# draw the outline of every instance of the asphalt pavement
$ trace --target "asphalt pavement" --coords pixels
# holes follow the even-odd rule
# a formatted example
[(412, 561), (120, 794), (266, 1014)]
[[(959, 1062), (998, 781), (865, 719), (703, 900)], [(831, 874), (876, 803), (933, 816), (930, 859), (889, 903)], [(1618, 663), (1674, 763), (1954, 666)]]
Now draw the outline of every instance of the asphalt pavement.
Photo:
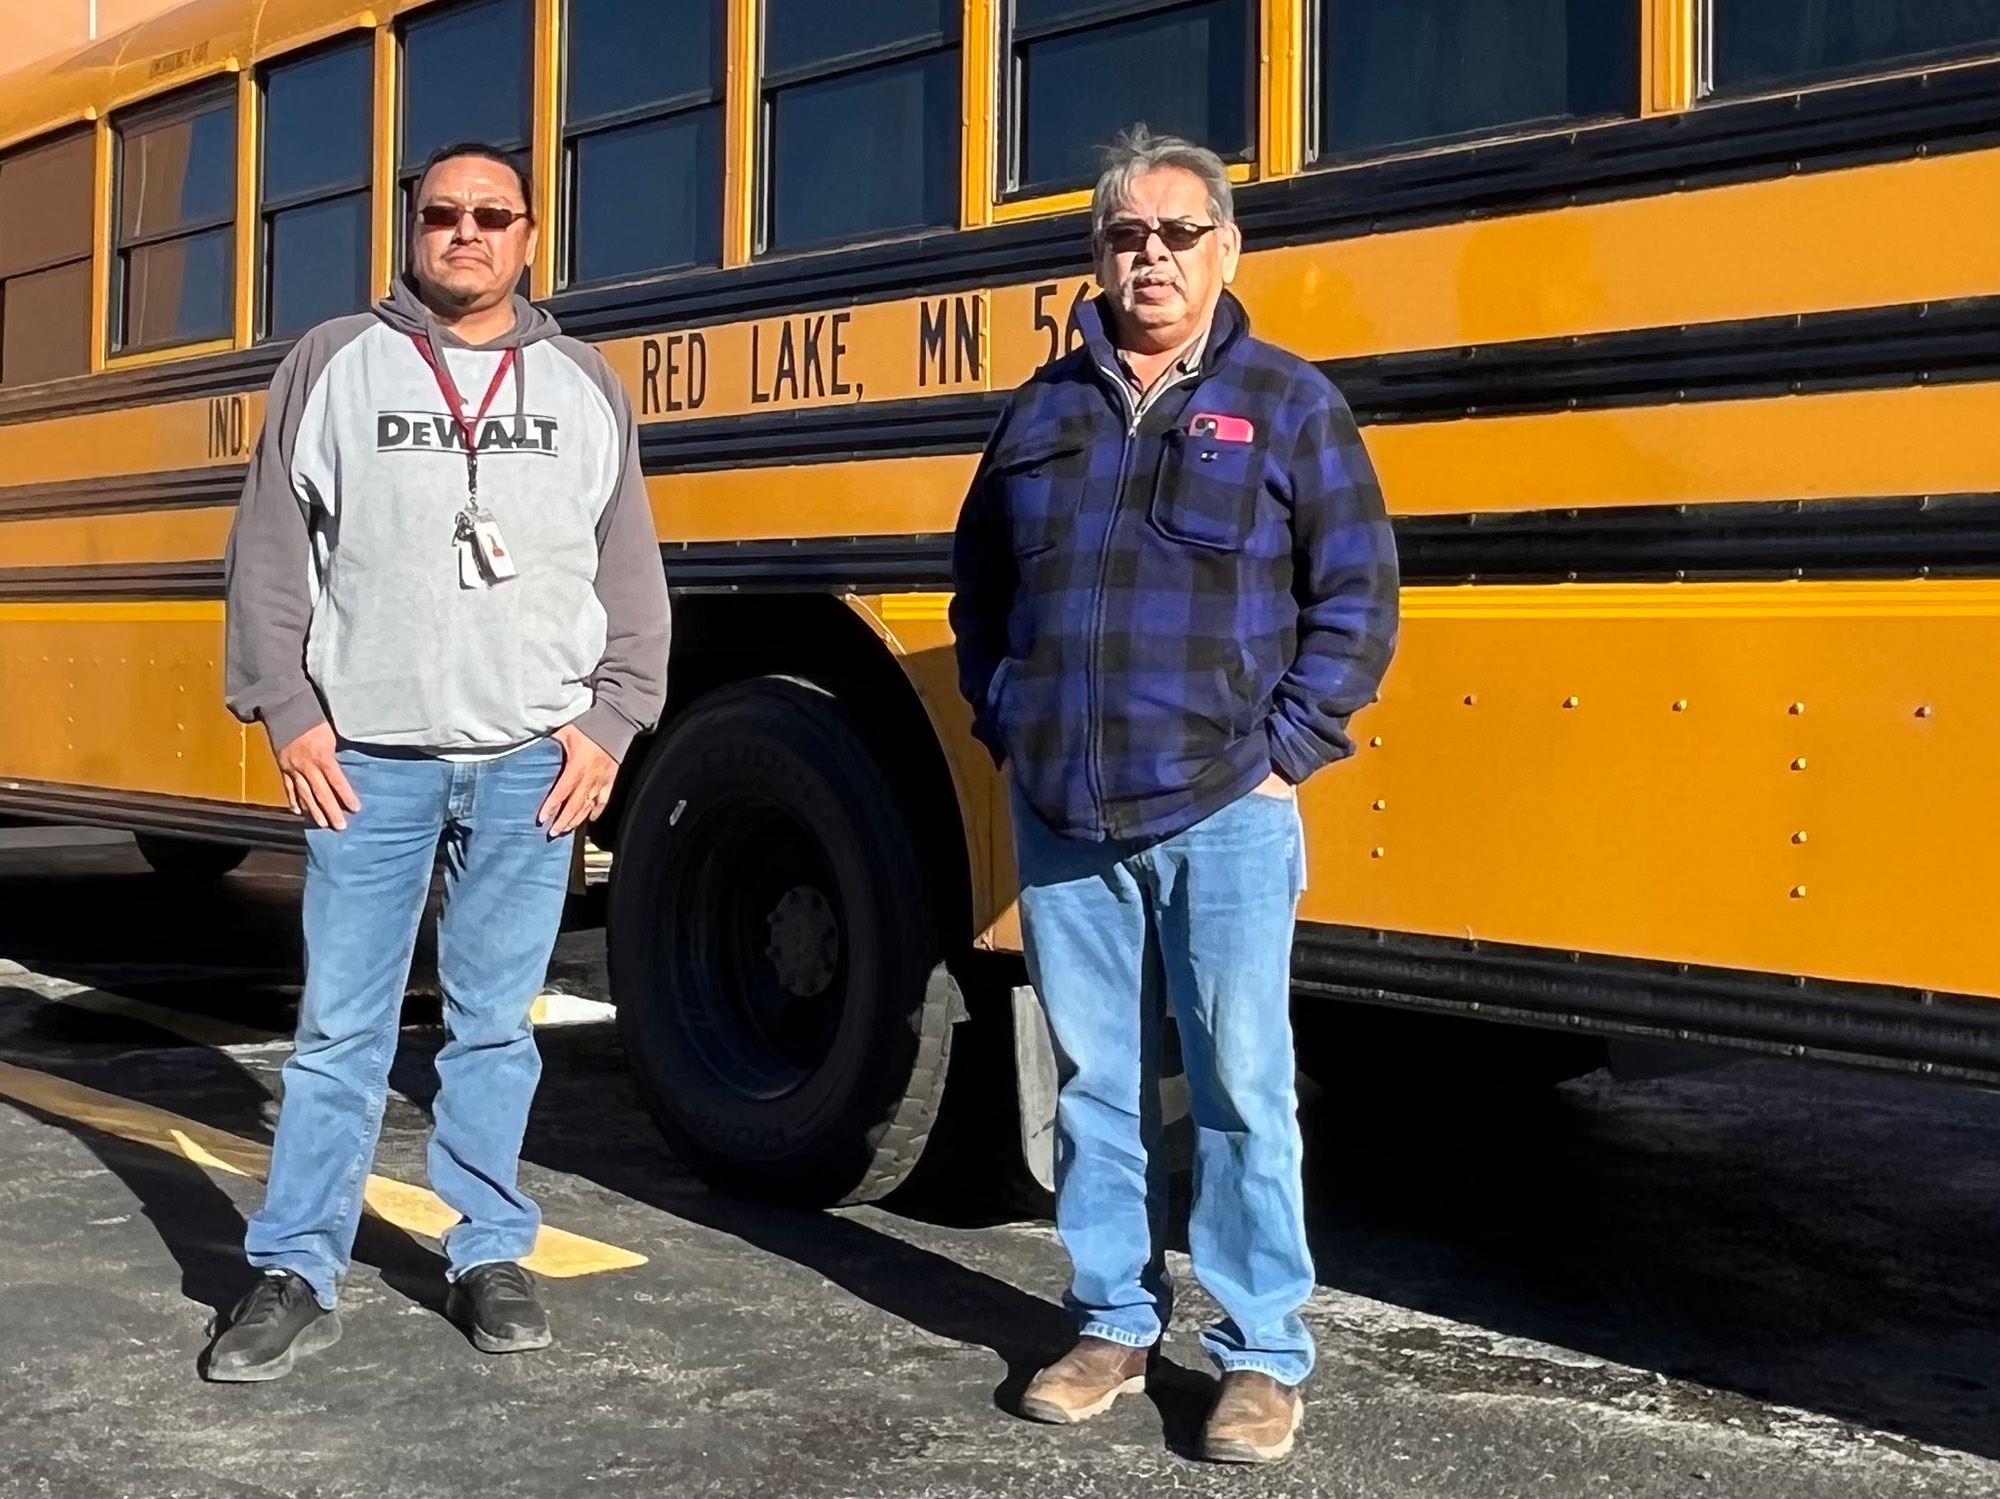
[[(1645, 1079), (1599, 1072), (1523, 1104), (1459, 1109), (1424, 1086), (1420, 1058), (1384, 1059), (1408, 1076), (1407, 1097), (1360, 1107), (1320, 1096), (1306, 1106), (1313, 1239), (1320, 1280), (1306, 1313), (1322, 1347), (1297, 1458), (1278, 1470), (1213, 1469), (1190, 1456), (1213, 1384), (1194, 1337), (1208, 1308), (1176, 1251), (1183, 1297), (1157, 1388), (1081, 1429), (1038, 1428), (1007, 1413), (1028, 1374), (1063, 1345), (1064, 1256), (1036, 1202), (973, 1177), (909, 1200), (827, 1214), (770, 1209), (712, 1195), (668, 1155), (635, 1101), (611, 1028), (582, 1005), (541, 1033), (547, 1071), (524, 1155), (524, 1179), (545, 1208), (544, 1287), (559, 1340), (546, 1354), (482, 1357), (441, 1316), (440, 1204), (422, 1189), (431, 1057), (442, 1040), (420, 979), (413, 996), (339, 1344), (271, 1386), (209, 1386), (195, 1368), (213, 1319), (243, 1289), (242, 1218), (257, 1204), (276, 1081), (297, 994), (296, 862), (267, 854), (210, 888), (152, 877), (122, 836), (0, 829), (0, 1499), (609, 1495), (1121, 1495), (1158, 1492), (1379, 1495), (1994, 1495), (2000, 1478), (2000, 1099), (1966, 1090), (1756, 1061)], [(602, 952), (585, 903), (557, 965), (565, 988), (588, 991)]]

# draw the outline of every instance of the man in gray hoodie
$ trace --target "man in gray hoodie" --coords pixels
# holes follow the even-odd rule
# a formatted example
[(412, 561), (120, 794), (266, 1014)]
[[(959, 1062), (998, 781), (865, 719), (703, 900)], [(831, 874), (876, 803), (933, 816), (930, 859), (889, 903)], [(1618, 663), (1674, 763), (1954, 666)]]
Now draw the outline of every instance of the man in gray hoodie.
[(446, 877), (438, 962), (449, 1039), (438, 1055), (430, 1182), (461, 1219), (447, 1235), (448, 1311), (483, 1352), (546, 1347), (551, 1331), (526, 1270), (540, 1214), (517, 1184), (518, 1155), (541, 1066), (528, 1014), (558, 932), (575, 830), (604, 807), (622, 755), (662, 711), (669, 635), (668, 598), (627, 396), (601, 357), (514, 293), (536, 241), (528, 178), (506, 152), (468, 143), (436, 152), (418, 180), (408, 276), (373, 312), (328, 321), (305, 335), (278, 368), (228, 550), (227, 700), (235, 714), (266, 726), (292, 807), (310, 820), (303, 912), (307, 975), (264, 1205), (247, 1228), (247, 1257), (261, 1273), (208, 1353), (210, 1379), (265, 1381), (338, 1338), (337, 1286), (348, 1265), (386, 1095), (411, 956), (441, 843)]

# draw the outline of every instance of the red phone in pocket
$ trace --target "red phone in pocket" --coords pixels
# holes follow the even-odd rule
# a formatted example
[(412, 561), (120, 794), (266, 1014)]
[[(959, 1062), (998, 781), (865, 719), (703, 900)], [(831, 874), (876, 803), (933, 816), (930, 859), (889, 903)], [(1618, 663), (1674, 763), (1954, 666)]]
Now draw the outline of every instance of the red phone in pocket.
[(1248, 444), (1254, 440), (1254, 426), (1247, 418), (1213, 413), (1197, 413), (1190, 420), (1188, 430), (1191, 435), (1209, 437), (1220, 443)]

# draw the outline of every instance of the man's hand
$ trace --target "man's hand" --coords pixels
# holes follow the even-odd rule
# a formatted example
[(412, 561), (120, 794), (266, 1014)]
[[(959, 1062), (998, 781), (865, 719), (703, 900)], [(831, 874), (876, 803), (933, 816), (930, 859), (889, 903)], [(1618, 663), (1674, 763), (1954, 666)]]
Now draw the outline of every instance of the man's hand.
[(318, 827), (345, 831), (347, 813), (358, 813), (362, 805), (336, 759), (337, 738), (330, 724), (322, 722), (279, 749), (275, 755), (291, 810), (310, 816)]
[(1253, 789), (1254, 794), (1286, 800), (1296, 795), (1296, 787), (1274, 770)]
[(552, 737), (563, 747), (565, 758), (563, 769), (537, 816), (538, 823), (548, 828), (550, 839), (561, 838), (604, 811), (618, 770), (618, 761), (572, 724), (554, 730)]

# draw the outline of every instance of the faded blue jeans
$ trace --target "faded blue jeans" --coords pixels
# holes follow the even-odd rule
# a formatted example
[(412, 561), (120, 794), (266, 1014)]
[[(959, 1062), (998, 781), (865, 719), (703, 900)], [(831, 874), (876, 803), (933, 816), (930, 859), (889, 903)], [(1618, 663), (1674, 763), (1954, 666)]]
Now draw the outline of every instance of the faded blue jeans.
[(1225, 1314), (1201, 1339), (1223, 1370), (1259, 1370), (1287, 1385), (1301, 1384), (1314, 1366), (1313, 1341), (1298, 1314), (1315, 1281), (1304, 1227), (1302, 1161), (1290, 1012), (1290, 957), (1298, 899), (1304, 888), (1304, 832), (1295, 798), (1248, 794), (1182, 833), (1154, 842), (1074, 840), (1053, 833), (1015, 792), (1012, 802), (1028, 972), (1049, 1018), (1058, 1068), (1056, 1222), (1075, 1274), (1065, 1299), (1082, 1333), (1138, 1348), (1155, 1343), (1171, 1318), (1171, 1289), (1163, 1249), (1166, 1190), (1158, 1091), (1163, 1000), (1176, 1019), (1196, 1136), (1189, 1243), (1194, 1272)]
[(283, 1068), (283, 1100), (265, 1201), (248, 1226), (245, 1251), (253, 1266), (294, 1271), (332, 1309), (358, 1228), (364, 1184), (375, 1152), (413, 950), (442, 839), (445, 902), (439, 922), (438, 967), (448, 1039), (434, 1061), (439, 1081), (428, 1160), (431, 1187), (461, 1218), (444, 1239), (451, 1278), (480, 1264), (525, 1258), (536, 1240), (540, 1211), (517, 1185), (518, 1157), (541, 1065), (529, 1017), (560, 927), (571, 857), (571, 836), (551, 840), (535, 818), (564, 763), (560, 744), (546, 739), (494, 760), (455, 763), (420, 755), (340, 749), (337, 756), (362, 805), (343, 831), (310, 828), (303, 906), (306, 971), (294, 1052)]

